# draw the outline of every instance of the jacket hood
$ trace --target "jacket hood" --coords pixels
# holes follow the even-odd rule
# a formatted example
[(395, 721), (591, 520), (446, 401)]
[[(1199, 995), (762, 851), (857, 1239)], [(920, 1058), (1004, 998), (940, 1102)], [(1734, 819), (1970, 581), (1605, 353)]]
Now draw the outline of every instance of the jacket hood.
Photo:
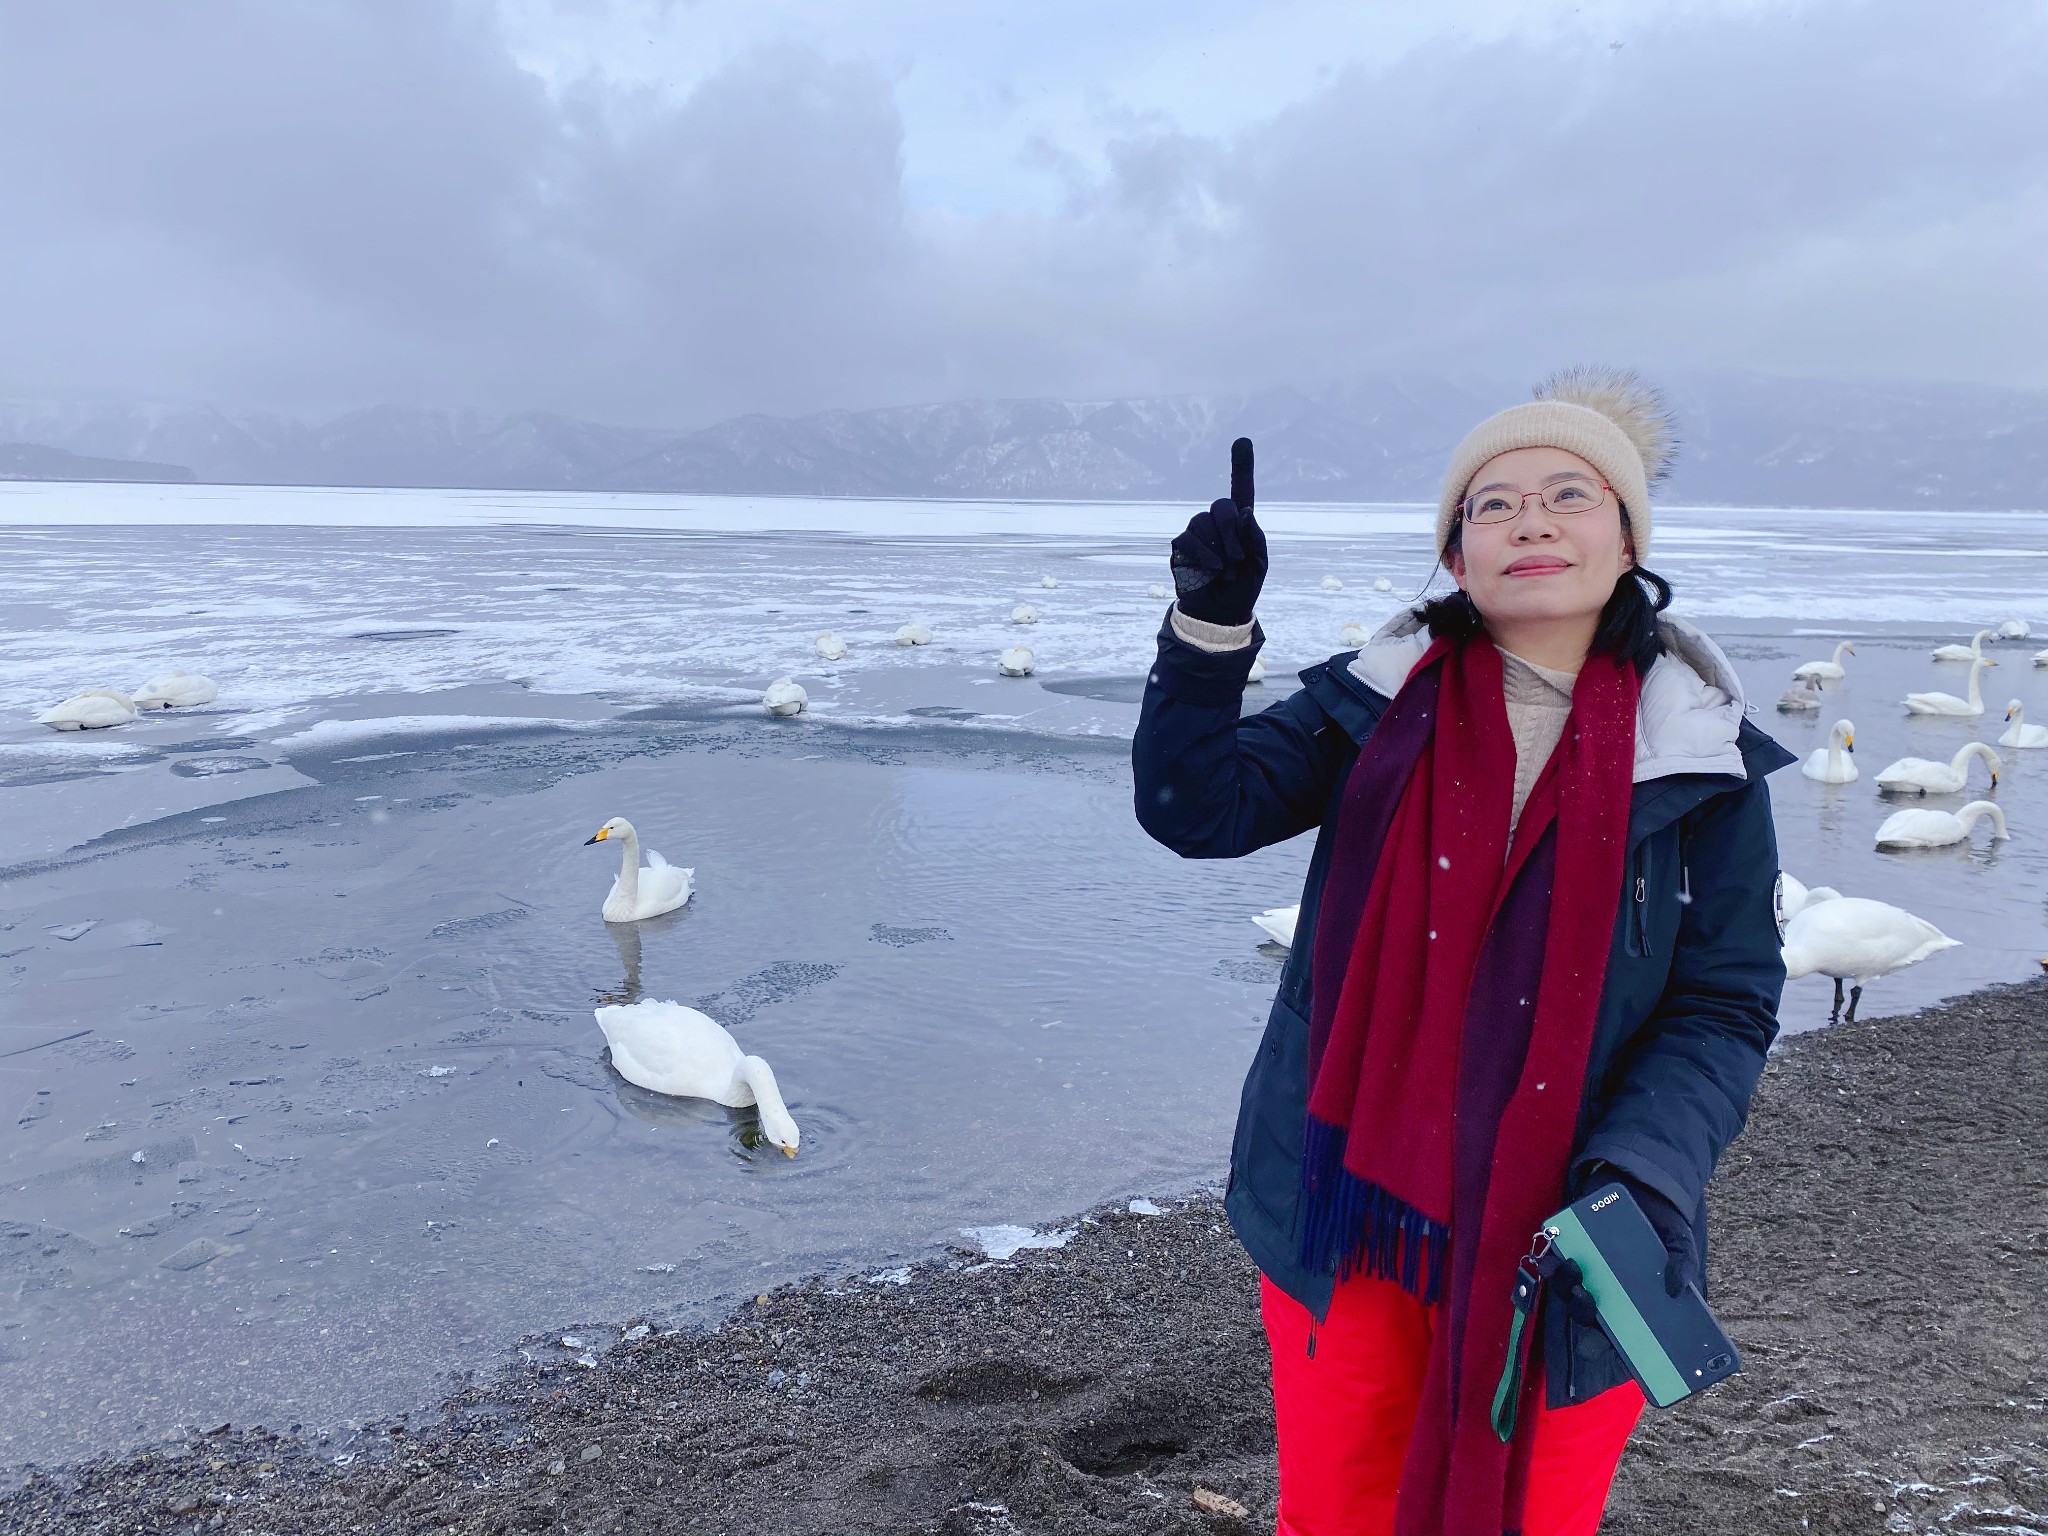
[[(1721, 774), (1748, 778), (1737, 738), (1748, 707), (1742, 684), (1727, 656), (1710, 637), (1686, 621), (1666, 615), (1658, 621), (1665, 647), (1642, 680), (1637, 719), (1634, 777), (1636, 783), (1677, 774)], [(1390, 701), (1429, 646), (1429, 637), (1415, 612), (1405, 610), (1388, 621), (1349, 663), (1349, 672), (1374, 692)]]

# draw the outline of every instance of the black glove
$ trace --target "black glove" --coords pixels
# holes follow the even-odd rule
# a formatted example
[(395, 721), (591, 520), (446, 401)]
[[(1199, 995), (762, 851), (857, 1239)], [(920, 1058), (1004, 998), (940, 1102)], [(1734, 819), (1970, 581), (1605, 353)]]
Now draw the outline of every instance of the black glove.
[(1220, 625), (1240, 625), (1250, 621), (1268, 568), (1267, 542), (1253, 515), (1253, 445), (1248, 438), (1238, 438), (1232, 445), (1231, 496), (1216, 500), (1208, 510), (1197, 514), (1172, 544), (1171, 564), (1180, 609), (1191, 618)]
[(1663, 1242), (1668, 1256), (1664, 1279), (1668, 1296), (1680, 1296), (1688, 1282), (1701, 1286), (1703, 1279), (1698, 1260), (1692, 1223), (1669, 1199), (1651, 1187), (1606, 1163), (1594, 1163), (1576, 1180), (1579, 1194), (1608, 1182), (1617, 1182), (1626, 1187)]

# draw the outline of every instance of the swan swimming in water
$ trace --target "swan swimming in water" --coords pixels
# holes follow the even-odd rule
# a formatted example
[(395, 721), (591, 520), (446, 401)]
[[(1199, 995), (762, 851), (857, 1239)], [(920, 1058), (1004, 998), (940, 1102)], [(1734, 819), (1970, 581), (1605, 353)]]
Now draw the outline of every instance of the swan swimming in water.
[(1932, 658), (1938, 661), (1974, 661), (1981, 658), (1983, 641), (1996, 638), (1992, 629), (1982, 629), (1977, 632), (1969, 645), (1947, 644), (1935, 648), (1932, 652)]
[(2013, 698), (2009, 704), (2004, 718), (2010, 723), (2007, 730), (1998, 738), (1999, 745), (2017, 749), (2048, 748), (2048, 726), (2028, 724), (2024, 719), (2024, 707), (2022, 701)]
[(1963, 746), (1948, 763), (1914, 757), (1903, 758), (1891, 764), (1877, 775), (1876, 782), (1881, 791), (1893, 793), (1956, 793), (1966, 788), (1968, 764), (1975, 758), (1983, 758), (1990, 772), (1992, 786), (1996, 786), (2002, 762), (1997, 753), (1983, 743), (1974, 741)]
[(1793, 674), (1795, 680), (1805, 681), (1816, 688), (1827, 682), (1840, 681), (1846, 674), (1841, 660), (1845, 654), (1851, 655), (1855, 654), (1854, 642), (1845, 640), (1836, 645), (1831, 661), (1809, 661), (1796, 668)]
[(1822, 902), (1809, 901), (1787, 922), (1782, 953), (1788, 981), (1817, 973), (1834, 978), (1835, 992), (1831, 1023), (1842, 1015), (1844, 981), (1851, 982), (1846, 1020), (1853, 1023), (1864, 985), (1959, 943), (1922, 919), (1895, 906), (1863, 898), (1836, 897)]
[(1874, 845), (1882, 850), (1948, 846), (1966, 840), (1977, 820), (1988, 817), (1993, 825), (1992, 841), (2007, 840), (2009, 836), (2003, 810), (1991, 801), (1977, 801), (1966, 805), (1958, 812), (1928, 809), (1908, 809), (1893, 813), (1878, 829)]
[(191, 707), (213, 702), (219, 697), (217, 687), (209, 678), (174, 670), (147, 683), (133, 695), (133, 702), (137, 710)]
[(1801, 772), (1807, 778), (1830, 784), (1844, 784), (1856, 781), (1859, 771), (1853, 759), (1854, 725), (1844, 718), (1833, 723), (1828, 746), (1813, 749), (1801, 764)]
[(653, 1092), (674, 1097), (701, 1098), (730, 1107), (757, 1106), (763, 1134), (789, 1157), (797, 1156), (801, 1135), (785, 1104), (771, 1068), (762, 1057), (744, 1054), (730, 1033), (705, 1014), (671, 1001), (648, 1001), (597, 1008), (594, 1016), (610, 1047), (612, 1066), (628, 1081)]
[(1797, 684), (1782, 694), (1776, 706), (1779, 712), (1790, 714), (1795, 713), (1818, 712), (1822, 703), (1820, 695), (1813, 687), (1803, 684)]
[(1970, 665), (1967, 699), (1941, 691), (1918, 692), (1907, 695), (1903, 704), (1909, 713), (1926, 715), (1977, 716), (1984, 712), (1981, 694), (1981, 676), (1984, 669), (1998, 664), (1993, 660), (1981, 657)]
[(1299, 904), (1293, 906), (1270, 909), (1256, 915), (1251, 920), (1274, 942), (1292, 949), (1300, 911)]
[(623, 843), (621, 870), (601, 909), (603, 920), (613, 923), (636, 922), (677, 909), (690, 901), (693, 890), (694, 869), (671, 866), (657, 851), (647, 850), (648, 868), (642, 869), (639, 863), (641, 850), (635, 827), (623, 818), (611, 818), (586, 842), (587, 846), (616, 838)]
[(111, 689), (97, 688), (84, 691), (37, 715), (37, 721), (59, 730), (101, 729), (135, 721), (136, 707), (131, 697)]

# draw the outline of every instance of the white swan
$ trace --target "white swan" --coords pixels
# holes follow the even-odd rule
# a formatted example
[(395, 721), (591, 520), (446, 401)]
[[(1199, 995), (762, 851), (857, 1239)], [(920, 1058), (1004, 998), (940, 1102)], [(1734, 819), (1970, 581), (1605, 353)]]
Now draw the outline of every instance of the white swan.
[(826, 631), (815, 636), (814, 648), (820, 658), (830, 661), (842, 660), (846, 654), (846, 645), (834, 632)]
[(1163, 600), (1169, 596), (1169, 590), (1165, 585), (1158, 583), (1151, 583), (1148, 588), (1148, 596), (1154, 600)]
[(1382, 593), (1388, 593), (1394, 590), (1392, 582), (1388, 578), (1380, 577), (1373, 582), (1373, 590)]
[(1992, 801), (1974, 801), (1953, 814), (1945, 810), (1911, 809), (1894, 812), (1878, 829), (1874, 845), (1881, 850), (1947, 846), (1967, 839), (1976, 821), (1987, 816), (1993, 823), (1993, 841), (2009, 839), (2004, 812)]
[(1029, 603), (1020, 602), (1011, 610), (1010, 621), (1014, 624), (1034, 624), (1038, 622), (1038, 611)]
[(1323, 591), (1334, 593), (1344, 591), (1344, 583), (1333, 574), (1327, 574), (1321, 578), (1320, 586)]
[(1973, 741), (1961, 748), (1950, 762), (1945, 763), (1916, 757), (1903, 758), (1891, 764), (1877, 775), (1876, 782), (1880, 790), (1893, 793), (1944, 794), (1960, 792), (1966, 787), (1968, 765), (1973, 758), (1983, 758), (1990, 772), (1992, 786), (1996, 786), (2002, 762), (1996, 752), (1981, 742)]
[(1049, 590), (1057, 588), (1059, 584), (1056, 578), (1049, 573), (1041, 575), (1040, 582), (1041, 588)]
[(2007, 730), (1998, 738), (1999, 745), (2017, 749), (2031, 749), (2048, 748), (2048, 726), (2028, 724), (2024, 719), (2024, 707), (2022, 701), (2015, 699), (2010, 701), (2004, 718), (2010, 723)]
[(1992, 659), (1980, 657), (1970, 665), (1967, 699), (1944, 692), (1917, 692), (1906, 696), (1904, 706), (1909, 713), (1926, 715), (1977, 716), (1984, 712), (1981, 694), (1981, 674), (1985, 668), (1998, 665)]
[(2023, 639), (2030, 638), (2032, 634), (2030, 626), (2025, 620), (2015, 617), (2004, 619), (1997, 627), (1997, 637), (2004, 639)]
[(900, 627), (895, 633), (894, 639), (897, 645), (906, 647), (932, 644), (933, 634), (930, 628), (919, 622), (911, 622)]
[(1859, 771), (1853, 759), (1854, 725), (1843, 718), (1833, 723), (1828, 746), (1813, 749), (1801, 764), (1801, 772), (1807, 778), (1829, 784), (1845, 784), (1858, 780)]
[(1032, 675), (1035, 670), (1035, 656), (1028, 647), (1014, 646), (1003, 651), (998, 660), (999, 671), (1003, 676), (1023, 677)]
[(37, 721), (59, 730), (100, 729), (131, 722), (136, 718), (135, 703), (129, 696), (110, 689), (97, 688), (86, 690), (46, 710), (37, 716)]
[(1298, 904), (1293, 906), (1269, 909), (1254, 916), (1251, 920), (1275, 942), (1289, 948), (1293, 945), (1300, 909)]
[(772, 682), (764, 694), (763, 703), (769, 714), (780, 717), (787, 717), (799, 714), (807, 708), (808, 698), (806, 691), (789, 677), (783, 677)]
[(1349, 648), (1362, 648), (1371, 642), (1372, 631), (1369, 627), (1353, 620), (1343, 625), (1339, 633), (1339, 644)]
[(1809, 661), (1796, 668), (1793, 674), (1794, 680), (1804, 680), (1817, 687), (1827, 682), (1842, 680), (1845, 674), (1841, 658), (1846, 654), (1855, 655), (1854, 643), (1850, 641), (1842, 641), (1836, 646), (1831, 661)]
[(1931, 654), (1935, 661), (1974, 661), (1982, 656), (1983, 641), (1995, 638), (1995, 632), (1989, 628), (1977, 631), (1970, 645), (1946, 644), (1935, 648)]
[(174, 670), (147, 683), (133, 695), (132, 701), (138, 710), (196, 706), (216, 701), (218, 694), (217, 687), (209, 678)]
[(2048, 648), (2033, 654), (2032, 661), (2035, 666), (2048, 666)]
[(1263, 653), (1255, 658), (1248, 673), (1247, 680), (1248, 685), (1262, 683), (1267, 671), (1265, 658)]
[(628, 1005), (613, 1005), (595, 1009), (595, 1019), (610, 1045), (612, 1066), (628, 1081), (653, 1092), (678, 1097), (706, 1099), (729, 1107), (758, 1106), (761, 1128), (767, 1139), (792, 1158), (799, 1152), (800, 1132), (785, 1104), (769, 1064), (759, 1056), (744, 1054), (730, 1033), (705, 1014), (671, 1001), (646, 1000)]
[(1811, 686), (1801, 684), (1784, 691), (1775, 707), (1782, 713), (1818, 712), (1821, 706), (1820, 694)]
[(1867, 898), (1841, 898), (1807, 905), (1789, 920), (1781, 953), (1789, 981), (1817, 973), (1835, 978), (1835, 997), (1830, 1022), (1842, 1013), (1844, 980), (1853, 983), (1846, 1018), (1852, 1023), (1864, 984), (1959, 944), (1929, 923), (1897, 907)]
[(611, 818), (586, 842), (585, 846), (618, 838), (623, 845), (621, 869), (601, 909), (604, 921), (618, 923), (639, 921), (672, 911), (689, 902), (693, 890), (694, 869), (671, 866), (657, 851), (647, 850), (648, 868), (639, 867), (641, 848), (634, 826), (623, 818)]

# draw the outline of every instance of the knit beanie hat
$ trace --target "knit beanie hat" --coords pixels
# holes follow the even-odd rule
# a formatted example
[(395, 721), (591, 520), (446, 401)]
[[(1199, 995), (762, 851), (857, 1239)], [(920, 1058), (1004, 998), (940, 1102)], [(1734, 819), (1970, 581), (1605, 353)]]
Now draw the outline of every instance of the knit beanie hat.
[(1651, 487), (1663, 481), (1676, 445), (1672, 420), (1661, 394), (1631, 371), (1575, 366), (1561, 370), (1534, 388), (1534, 401), (1503, 410), (1473, 428), (1454, 451), (1443, 485), (1436, 523), (1436, 546), (1441, 553), (1454, 533), (1472, 479), (1484, 464), (1501, 453), (1528, 447), (1560, 447), (1588, 461), (1615, 492), (1625, 513), (1636, 563), (1647, 561), (1652, 529)]

